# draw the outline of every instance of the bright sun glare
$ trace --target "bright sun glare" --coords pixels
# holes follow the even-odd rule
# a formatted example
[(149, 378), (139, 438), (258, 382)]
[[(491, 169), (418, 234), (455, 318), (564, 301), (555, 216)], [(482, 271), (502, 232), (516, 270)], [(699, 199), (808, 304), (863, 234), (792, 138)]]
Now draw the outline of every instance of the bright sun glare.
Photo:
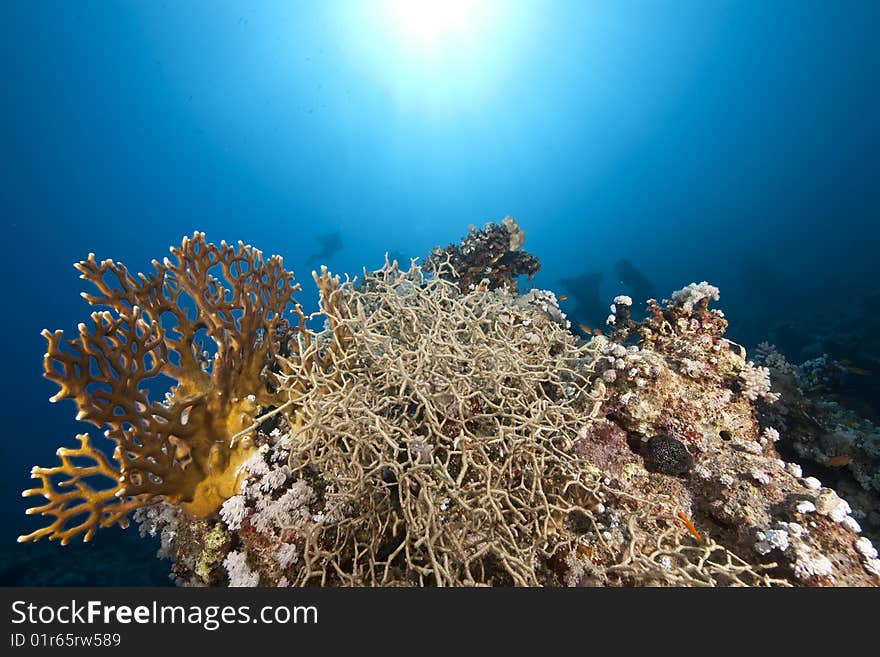
[(373, 0), (358, 3), (339, 1), (336, 14), (343, 31), (341, 41), (349, 52), (355, 66), (371, 75), (383, 88), (388, 90), (400, 108), (417, 109), (432, 115), (447, 114), (462, 108), (474, 111), (483, 100), (491, 98), (524, 49), (523, 34), (525, 25), (531, 24), (526, 18), (528, 3), (502, 0)]
[(434, 50), (453, 46), (478, 34), (485, 26), (489, 2), (485, 0), (383, 0), (384, 12), (391, 28), (411, 47), (419, 49)]

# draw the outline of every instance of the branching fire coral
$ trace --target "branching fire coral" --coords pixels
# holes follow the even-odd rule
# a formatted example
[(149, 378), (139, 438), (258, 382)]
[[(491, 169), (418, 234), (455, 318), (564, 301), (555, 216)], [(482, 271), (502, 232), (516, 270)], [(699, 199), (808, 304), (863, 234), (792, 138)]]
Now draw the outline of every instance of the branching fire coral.
[[(230, 446), (230, 438), (251, 424), (259, 408), (284, 402), (266, 377), (266, 369), (273, 364), (279, 347), (278, 334), (287, 328), (282, 315), (293, 304), (292, 294), (298, 287), (278, 256), (264, 261), (261, 252), (247, 245), (208, 244), (200, 232), (171, 249), (172, 258), (153, 262), (153, 274), (132, 276), (121, 262), (96, 261), (93, 254), (75, 266), (98, 293), (82, 295), (91, 305), (109, 308), (91, 315), (91, 325), (80, 324), (78, 338), (62, 342), (62, 331), (42, 332), (49, 344), (44, 361), (45, 376), (62, 388), (51, 400), (72, 399), (79, 409), (77, 418), (105, 428), (105, 436), (115, 442), (114, 465), (82, 435), (79, 450), (59, 449), (62, 465), (52, 468), (35, 467), (32, 474), (42, 485), (24, 492), (24, 496), (42, 495), (49, 501), (28, 511), (54, 517), (54, 522), (18, 540), (35, 540), (45, 536), (65, 543), (80, 533), (87, 541), (97, 528), (126, 523), (126, 512), (158, 497), (181, 506), (195, 518), (212, 514), (236, 491), (239, 467), (255, 448), (248, 439)], [(164, 400), (150, 399), (150, 394), (163, 379), (176, 381)], [(199, 341), (208, 340), (214, 356)], [(102, 487), (93, 488), (97, 477), (102, 479)]]

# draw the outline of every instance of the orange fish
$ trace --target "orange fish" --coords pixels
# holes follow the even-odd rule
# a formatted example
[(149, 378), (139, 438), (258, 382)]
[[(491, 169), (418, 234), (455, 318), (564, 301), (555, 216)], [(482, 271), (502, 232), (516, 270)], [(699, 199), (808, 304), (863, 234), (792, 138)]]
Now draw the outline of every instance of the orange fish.
[(851, 455), (846, 454), (842, 454), (831, 457), (827, 460), (826, 465), (832, 467), (842, 467), (851, 463), (853, 459)]
[(706, 542), (697, 530), (690, 518), (682, 512), (678, 512), (677, 516), (683, 523), (688, 532), (696, 538), (701, 544), (706, 544)]
[(592, 334), (592, 329), (588, 326), (582, 323), (579, 323), (578, 326), (580, 330), (589, 335)]
[(566, 301), (568, 298), (568, 296), (564, 294), (562, 294), (557, 297), (557, 301), (562, 302)]

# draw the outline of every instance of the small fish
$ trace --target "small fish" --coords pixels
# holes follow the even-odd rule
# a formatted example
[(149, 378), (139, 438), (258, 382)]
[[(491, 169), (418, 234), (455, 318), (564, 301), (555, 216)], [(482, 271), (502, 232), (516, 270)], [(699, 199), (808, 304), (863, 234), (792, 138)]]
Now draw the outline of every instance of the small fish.
[(585, 334), (590, 335), (592, 334), (592, 329), (588, 326), (582, 323), (579, 323), (578, 326)]
[(683, 523), (688, 532), (696, 538), (701, 544), (706, 544), (706, 542), (697, 530), (690, 518), (685, 514), (681, 512), (677, 512), (677, 516)]
[(826, 463), (827, 466), (836, 468), (838, 467), (842, 467), (851, 463), (853, 459), (851, 455), (847, 454), (843, 454), (830, 457)]
[(563, 302), (567, 300), (568, 298), (569, 297), (565, 294), (562, 294), (558, 296), (557, 299), (559, 302)]
[(604, 335), (603, 334), (603, 332), (601, 329), (597, 328), (595, 329), (594, 330), (594, 334), (600, 336)]

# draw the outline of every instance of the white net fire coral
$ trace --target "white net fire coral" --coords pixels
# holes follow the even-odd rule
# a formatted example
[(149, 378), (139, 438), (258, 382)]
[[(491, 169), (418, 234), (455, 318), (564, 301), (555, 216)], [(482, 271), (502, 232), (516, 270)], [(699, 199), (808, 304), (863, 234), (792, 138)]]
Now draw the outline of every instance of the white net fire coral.
[[(172, 559), (172, 577), (181, 585), (279, 586), (642, 585), (771, 585), (875, 583), (876, 558), (845, 517), (799, 535), (790, 550), (773, 549), (767, 539), (778, 526), (794, 527), (820, 495), (787, 471), (756, 420), (755, 400), (770, 400), (769, 380), (723, 334), (727, 324), (719, 311), (707, 309), (718, 290), (706, 283), (689, 285), (664, 306), (650, 300), (646, 321), (632, 321), (629, 298), (615, 298), (615, 332), (585, 341), (573, 334), (553, 292), (536, 290), (519, 295), (512, 281), (462, 287), (449, 257), (437, 253), (429, 274), (414, 264), (404, 271), (392, 262), (354, 282), (315, 272), (323, 330), (311, 332), (297, 306), (298, 326), (271, 324), (270, 346), (264, 331), (252, 336), (263, 358), (259, 377), (248, 379), (256, 389), (246, 413), (217, 438), (218, 451), (240, 455), (224, 473), (223, 499), (196, 514), (169, 495), (136, 500), (142, 533), (161, 536), (161, 555)], [(674, 471), (646, 470), (645, 444), (676, 444), (686, 465)], [(178, 436), (167, 436), (167, 443), (185, 452)], [(471, 231), (470, 242), (481, 244), (480, 233)]]
[[(350, 338), (345, 357), (328, 370), (309, 372), (309, 384), (297, 403), (303, 420), (289, 431), (291, 477), (310, 482), (317, 493), (311, 516), (296, 534), (302, 558), (283, 574), (290, 583), (375, 585), (402, 584), (538, 584), (547, 578), (547, 562), (564, 539), (567, 514), (595, 501), (596, 477), (580, 467), (571, 449), (580, 423), (598, 398), (589, 380), (590, 349), (553, 321), (552, 315), (533, 305), (517, 306), (511, 293), (501, 290), (461, 294), (456, 285), (438, 278), (426, 279), (416, 266), (404, 273), (391, 266), (366, 276), (360, 285), (343, 284), (351, 314), (329, 317), (330, 324), (344, 325)], [(302, 372), (289, 367), (281, 386), (298, 385)]]

